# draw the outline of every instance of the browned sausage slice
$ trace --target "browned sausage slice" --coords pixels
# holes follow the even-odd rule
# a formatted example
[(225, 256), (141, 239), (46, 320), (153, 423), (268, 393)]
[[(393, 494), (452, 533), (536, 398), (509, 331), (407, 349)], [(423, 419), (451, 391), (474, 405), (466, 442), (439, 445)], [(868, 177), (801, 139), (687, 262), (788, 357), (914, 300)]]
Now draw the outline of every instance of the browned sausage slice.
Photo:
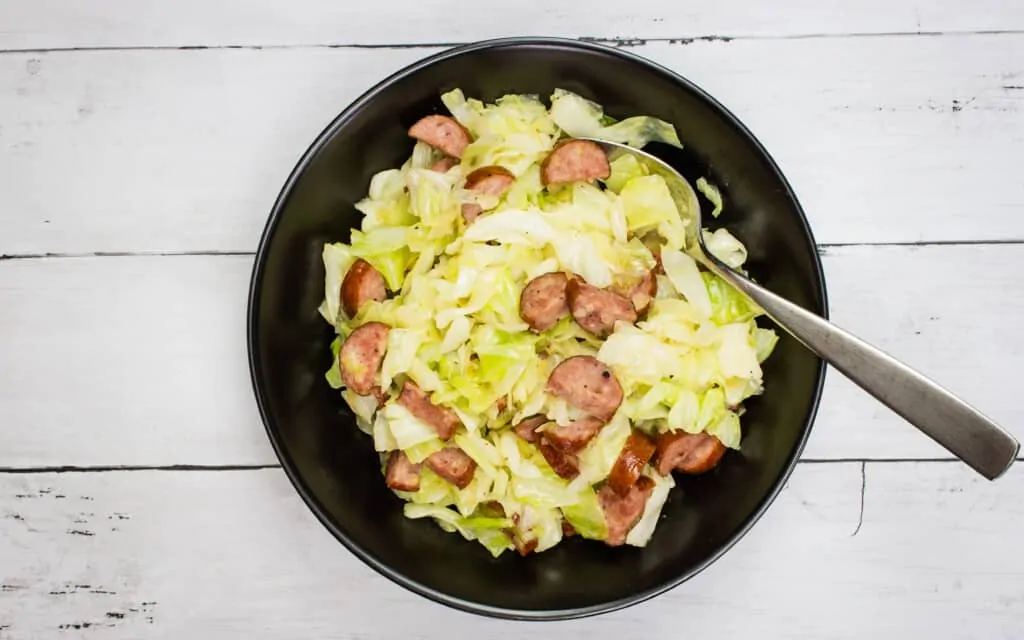
[(568, 358), (555, 367), (548, 379), (546, 388), (548, 392), (567, 401), (571, 405), (589, 414), (606, 422), (614, 416), (623, 399), (623, 391), (616, 377), (604, 364), (592, 356), (582, 355)]
[(648, 309), (657, 293), (657, 281), (655, 271), (653, 270), (646, 273), (643, 278), (630, 287), (625, 290), (620, 292), (631, 301), (637, 316), (643, 315)]
[(660, 436), (657, 443), (657, 452), (655, 460), (657, 470), (663, 475), (667, 475), (674, 469), (689, 474), (699, 474), (704, 473), (715, 467), (726, 452), (726, 447), (715, 437), (706, 433), (692, 434), (680, 431), (666, 433)]
[(514, 433), (527, 442), (533, 443), (537, 441), (538, 437), (535, 429), (550, 421), (545, 415), (536, 415), (524, 419), (514, 427)]
[(430, 469), (440, 476), (460, 489), (464, 489), (471, 481), (474, 475), (476, 464), (472, 458), (457, 447), (447, 447), (427, 457), (425, 462)]
[(389, 456), (386, 471), (386, 484), (389, 488), (402, 491), (413, 492), (418, 491), (420, 486), (420, 471), (421, 465), (412, 463), (403, 451), (392, 451)]
[(424, 392), (411, 380), (407, 380), (404, 384), (397, 402), (416, 417), (434, 429), (442, 440), (450, 439), (461, 422), (457, 415), (451, 410), (445, 407), (434, 404), (430, 399), (428, 394)]
[(570, 453), (582, 450), (600, 430), (606, 421), (597, 417), (588, 416), (564, 426), (553, 424), (544, 430), (544, 436), (547, 441), (556, 448), (564, 452)]
[(621, 495), (625, 495), (640, 477), (643, 469), (655, 452), (656, 446), (654, 442), (644, 434), (638, 431), (633, 431), (628, 438), (608, 477), (608, 486)]
[(506, 168), (496, 165), (491, 165), (478, 168), (466, 176), (465, 189), (481, 194), (492, 196), (501, 196), (515, 181), (515, 176)]
[(370, 395), (377, 387), (377, 377), (386, 351), (388, 336), (390, 329), (389, 325), (379, 322), (368, 322), (355, 329), (343, 343), (338, 355), (340, 368), (343, 380), (346, 386), (359, 395)]
[(571, 480), (579, 475), (579, 458), (574, 454), (563, 451), (549, 443), (547, 438), (541, 438), (537, 446), (542, 455), (555, 472), (560, 477)]
[(572, 140), (557, 146), (543, 162), (541, 166), (541, 173), (542, 181), (545, 186), (570, 183), (600, 179), (607, 179), (610, 175), (610, 167), (608, 159), (601, 147), (594, 142), (583, 140)]
[(445, 156), (434, 163), (430, 169), (436, 172), (445, 173), (458, 164), (459, 164), (459, 160), (449, 156)]
[(608, 532), (606, 543), (611, 546), (619, 546), (625, 543), (626, 535), (640, 519), (647, 501), (654, 487), (654, 482), (649, 478), (642, 476), (623, 496), (618, 493), (607, 484), (598, 492), (598, 499), (605, 516)]
[(386, 298), (387, 294), (385, 281), (381, 273), (366, 261), (361, 258), (355, 261), (349, 269), (341, 285), (341, 302), (346, 314), (350, 317), (354, 317), (366, 302), (372, 301), (383, 302)]
[(461, 206), (461, 214), (467, 225), (471, 224), (483, 211), (483, 207), (476, 203), (463, 203)]
[(605, 338), (611, 334), (617, 321), (636, 322), (637, 314), (632, 302), (627, 298), (614, 292), (592, 286), (577, 276), (569, 279), (566, 289), (568, 306), (575, 320), (583, 329), (600, 338)]
[(521, 295), (519, 312), (521, 317), (530, 327), (534, 332), (541, 333), (551, 328), (560, 320), (569, 314), (566, 291), (568, 279), (564, 273), (554, 272), (541, 275), (530, 281), (524, 288)]
[(452, 117), (441, 115), (430, 115), (421, 119), (408, 130), (408, 135), (424, 142), (452, 157), (460, 158), (470, 142), (470, 136), (467, 130)]
[(562, 528), (563, 536), (569, 537), (570, 536), (576, 535), (577, 532), (568, 520), (563, 520), (561, 524)]

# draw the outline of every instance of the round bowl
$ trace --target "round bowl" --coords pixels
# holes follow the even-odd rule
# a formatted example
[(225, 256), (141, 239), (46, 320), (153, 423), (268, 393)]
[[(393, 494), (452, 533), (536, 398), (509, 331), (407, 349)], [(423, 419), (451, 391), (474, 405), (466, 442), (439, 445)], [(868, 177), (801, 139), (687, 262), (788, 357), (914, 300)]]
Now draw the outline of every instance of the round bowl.
[(809, 225), (790, 186), (764, 148), (731, 113), (690, 81), (641, 57), (600, 45), (550, 38), (519, 38), (486, 41), (450, 49), (409, 66), (381, 82), (344, 110), (310, 146), (285, 184), (273, 208), (257, 252), (251, 283), (248, 314), (249, 363), (257, 402), (270, 439), (289, 478), (314, 514), (353, 554), (396, 583), (440, 603), (479, 614), (518, 619), (567, 619), (611, 611), (651, 598), (698, 574), (734, 545), (764, 513), (792, 471), (810, 431), (818, 405), (825, 365), (785, 333), (764, 368), (766, 392), (747, 403), (742, 451), (729, 453), (712, 473), (679, 478), (653, 538), (645, 548), (613, 547), (572, 537), (548, 551), (524, 557), (509, 552), (494, 560), (481, 545), (441, 531), (432, 521), (405, 519), (401, 501), (385, 487), (371, 439), (359, 431), (342, 398), (325, 383), (333, 331), (316, 312), (323, 295), (322, 243), (347, 240), (361, 215), (351, 206), (365, 195), (372, 174), (401, 164), (413, 148), (406, 129), (423, 115), (444, 111), (438, 96), (457, 86), (468, 96), (491, 100), (509, 92), (537, 94), (546, 100), (557, 86), (600, 102), (611, 116), (653, 115), (675, 124), (686, 149), (668, 159), (692, 180), (703, 175), (722, 188), (727, 210), (713, 225), (726, 225), (749, 249), (748, 271), (771, 290), (824, 316), (827, 306), (822, 269)]

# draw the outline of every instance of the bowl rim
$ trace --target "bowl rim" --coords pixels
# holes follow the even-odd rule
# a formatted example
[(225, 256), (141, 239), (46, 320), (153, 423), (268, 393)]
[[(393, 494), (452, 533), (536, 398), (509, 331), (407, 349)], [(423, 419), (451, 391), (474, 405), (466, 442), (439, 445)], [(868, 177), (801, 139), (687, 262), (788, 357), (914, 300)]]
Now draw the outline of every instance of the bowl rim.
[(644, 602), (669, 591), (704, 571), (744, 538), (774, 502), (792, 474), (805, 447), (819, 410), (827, 367), (825, 362), (818, 357), (818, 372), (809, 410), (798, 440), (781, 472), (759, 504), (719, 548), (692, 569), (654, 587), (614, 600), (587, 606), (559, 609), (519, 609), (488, 605), (447, 594), (412, 579), (372, 556), (335, 526), (320, 502), (303, 482), (296, 466), (277, 435), (276, 424), (269, 412), (267, 396), (261, 381), (261, 356), (257, 346), (258, 312), (269, 244), (275, 234), (282, 212), (296, 184), (314, 158), (341, 128), (380, 93), (395, 83), (441, 61), (482, 50), (526, 47), (574, 49), (615, 56), (635, 64), (644, 66), (696, 95), (740, 132), (768, 164), (769, 169), (784, 187), (786, 196), (793, 204), (807, 240), (814, 249), (812, 265), (821, 304), (821, 317), (829, 319), (829, 308), (824, 270), (812, 229), (794, 190), (774, 159), (751, 131), (725, 106), (695, 83), (669, 68), (639, 55), (594, 41), (557, 37), (517, 36), (481, 40), (450, 47), (406, 65), (370, 87), (341, 111), (320, 133), (302, 154), (279, 192), (258, 243), (249, 286), (246, 325), (247, 350), (251, 384), (266, 433), (286, 475), (299, 495), (323, 526), (354, 555), (373, 570), (400, 586), (437, 603), (465, 612), (495, 618), (526, 621), (548, 621), (578, 619), (616, 611)]

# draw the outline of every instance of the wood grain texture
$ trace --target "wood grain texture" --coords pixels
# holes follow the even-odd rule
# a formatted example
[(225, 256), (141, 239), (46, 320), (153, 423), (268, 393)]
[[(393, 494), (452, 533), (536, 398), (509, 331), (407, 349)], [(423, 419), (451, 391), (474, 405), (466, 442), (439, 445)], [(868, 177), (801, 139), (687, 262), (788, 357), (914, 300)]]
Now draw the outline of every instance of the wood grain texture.
[(799, 465), (786, 490), (752, 532), (720, 561), (691, 581), (650, 602), (598, 618), (566, 623), (509, 623), (458, 613), (409, 593), (366, 568), (332, 539), (303, 506), (280, 470), (241, 472), (134, 472), (0, 476), (0, 638), (55, 637), (63, 630), (82, 638), (177, 638), (200, 634), (226, 638), (330, 638), (370, 640), (408, 636), (408, 621), (415, 621), (414, 638), (471, 637), (492, 640), (586, 636), (601, 640), (634, 636), (638, 628), (655, 637), (677, 637), (683, 619), (690, 634), (745, 639), (757, 628), (758, 637), (800, 639), (882, 637), (1015, 638), (1024, 633), (1024, 605), (1019, 586), (1024, 577), (1024, 558), (1017, 552), (1024, 519), (1024, 473), (1017, 467), (999, 482), (989, 483), (953, 463), (868, 463), (863, 477), (860, 463)]
[(888, 2), (884, 0), (863, 0), (853, 4), (839, 0), (796, 0), (783, 6), (740, 0), (727, 0), (711, 3), (668, 3), (657, 0), (638, 0), (625, 5), (614, 0), (596, 0), (583, 4), (565, 1), (528, 0), (512, 3), (470, 3), (447, 0), (402, 4), (384, 12), (374, 4), (309, 0), (299, 0), (284, 4), (268, 0), (179, 0), (113, 0), (69, 5), (59, 0), (0, 3), (0, 48), (268, 45), (325, 44), (444, 43), (529, 34), (623, 38), (677, 38), (715, 35), (771, 37), (823, 34), (966, 31), (1024, 29), (1024, 19), (1013, 3), (996, 0), (960, 0)]
[[(247, 256), (139, 256), (0, 261), (0, 362), (11, 363), (0, 371), (0, 415), (4, 415), (5, 437), (0, 453), (0, 468), (70, 465), (239, 465), (275, 463), (255, 408), (246, 361), (244, 316), (251, 258)], [(946, 384), (1020, 436), (1024, 412), (1014, 396), (1015, 371), (1024, 356), (1024, 340), (1017, 320), (1024, 315), (1024, 299), (1006, 293), (1024, 289), (1024, 245), (989, 246), (849, 247), (827, 249), (824, 260), (834, 320)], [(837, 374), (830, 371), (819, 418), (804, 457), (815, 459), (949, 457), (942, 449)]]
[[(355, 97), (389, 73), (435, 50), (300, 49), (172, 51), (96, 51), (0, 55), (0, 85), (14, 90), (0, 93), (0, 172), (7, 187), (0, 192), (0, 255), (56, 252), (253, 250), (278, 190), (310, 141)], [(841, 38), (647, 44), (633, 49), (684, 74), (722, 100), (754, 131), (780, 164), (806, 207), (819, 243), (855, 243), (1024, 239), (1024, 183), (1016, 172), (1024, 137), (1024, 34), (984, 36)]]

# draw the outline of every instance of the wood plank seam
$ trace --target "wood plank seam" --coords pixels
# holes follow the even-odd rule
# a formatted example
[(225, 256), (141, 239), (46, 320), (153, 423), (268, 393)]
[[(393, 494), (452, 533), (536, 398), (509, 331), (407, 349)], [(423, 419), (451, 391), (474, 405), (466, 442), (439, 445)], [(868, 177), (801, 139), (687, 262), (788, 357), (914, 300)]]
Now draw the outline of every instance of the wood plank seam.
[[(686, 45), (698, 42), (722, 42), (743, 41), (878, 38), (936, 37), (991, 36), (1011, 36), (1024, 34), (1024, 30), (1012, 29), (982, 29), (984, 30), (907, 31), (785, 34), (771, 35), (743, 34), (666, 37), (605, 37), (581, 35), (570, 39), (607, 45), (619, 48), (633, 48), (655, 43)], [(447, 48), (470, 44), (474, 41), (457, 41), (453, 42), (385, 43), (331, 43), (219, 45), (112, 45), (26, 48), (0, 48), (0, 54), (23, 54), (104, 51), (185, 51), (208, 50), (254, 50), (339, 49), (381, 49), (385, 50)]]
[[(113, 258), (130, 257), (178, 257), (201, 256), (255, 256), (255, 251), (237, 250), (183, 250), (179, 251), (118, 251), (72, 252), (20, 253), (0, 254), (0, 261), (56, 259)], [(1024, 239), (993, 239), (991, 240), (958, 240), (875, 242), (829, 243), (817, 243), (818, 253), (822, 256), (827, 255), (827, 250), (835, 248), (884, 247), (925, 247), (940, 246), (945, 247), (1003, 245), (1024, 245)]]

